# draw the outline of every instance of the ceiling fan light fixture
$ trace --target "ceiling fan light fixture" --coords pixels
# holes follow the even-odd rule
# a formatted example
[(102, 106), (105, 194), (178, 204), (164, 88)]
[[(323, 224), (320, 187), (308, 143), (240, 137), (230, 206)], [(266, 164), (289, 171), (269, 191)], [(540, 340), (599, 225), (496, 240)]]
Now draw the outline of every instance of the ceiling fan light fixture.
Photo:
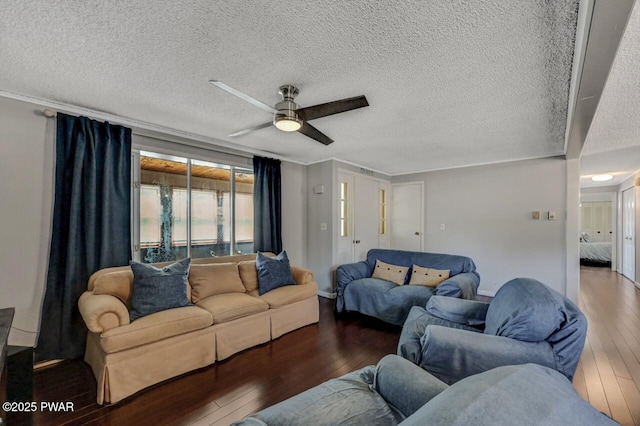
[(610, 174), (599, 174), (601, 175), (596, 175), (592, 176), (591, 180), (595, 182), (603, 182), (608, 181), (613, 179), (613, 176)]
[(274, 119), (274, 124), (279, 130), (287, 132), (291, 132), (298, 131), (302, 126), (302, 121), (297, 116), (277, 115)]

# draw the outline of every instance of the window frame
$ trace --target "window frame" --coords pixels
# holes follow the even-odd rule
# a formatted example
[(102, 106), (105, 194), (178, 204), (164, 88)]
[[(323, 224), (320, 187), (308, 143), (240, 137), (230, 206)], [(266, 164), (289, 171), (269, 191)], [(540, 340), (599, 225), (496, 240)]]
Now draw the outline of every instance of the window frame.
[[(179, 242), (177, 244), (172, 241), (172, 246), (182, 247), (186, 244), (187, 258), (192, 256), (192, 246), (209, 244), (203, 240), (194, 242), (192, 238), (191, 207), (192, 202), (191, 191), (192, 172), (190, 167), (194, 164), (221, 168), (230, 170), (229, 193), (230, 206), (229, 249), (229, 255), (235, 255), (237, 243), (252, 243), (256, 240), (254, 236), (251, 240), (236, 241), (235, 228), (235, 203), (236, 199), (235, 186), (236, 177), (239, 172), (254, 175), (253, 169), (249, 162), (221, 160), (207, 155), (192, 155), (188, 152), (180, 152), (146, 146), (133, 146), (131, 158), (132, 171), (131, 194), (132, 259), (141, 262), (141, 249), (158, 247), (162, 244), (161, 240), (157, 245), (141, 244), (140, 213), (140, 193), (142, 173), (141, 168), (141, 157), (146, 156), (173, 161), (185, 159), (187, 167), (186, 177), (187, 205), (187, 238), (185, 243)], [(228, 242), (224, 237), (222, 243)], [(216, 238), (214, 243), (220, 243)]]

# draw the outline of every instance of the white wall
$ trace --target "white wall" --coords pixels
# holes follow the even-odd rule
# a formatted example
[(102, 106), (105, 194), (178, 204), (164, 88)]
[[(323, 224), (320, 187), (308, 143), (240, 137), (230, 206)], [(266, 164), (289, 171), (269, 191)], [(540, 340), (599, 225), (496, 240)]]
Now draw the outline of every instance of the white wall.
[(307, 174), (305, 166), (283, 161), (281, 167), (282, 213), (282, 231), (283, 247), (287, 252), (289, 258), (292, 265), (302, 267), (306, 267), (307, 258), (306, 254), (307, 234), (306, 224), (307, 208), (307, 201), (306, 197), (307, 187)]
[[(481, 276), (480, 293), (491, 295), (503, 284), (514, 277), (529, 277), (537, 279), (566, 295), (567, 265), (565, 241), (567, 190), (566, 160), (551, 158), (397, 176), (392, 179), (392, 183), (415, 181), (425, 181), (425, 251), (465, 255), (473, 259)], [(557, 220), (546, 220), (546, 211), (556, 211)], [(530, 219), (533, 210), (541, 211), (541, 219), (536, 221)], [(445, 224), (445, 230), (441, 230), (441, 224)]]
[[(333, 208), (332, 199), (333, 189), (333, 160), (307, 166), (307, 183), (306, 187), (307, 213), (305, 220), (307, 233), (307, 268), (313, 271), (315, 279), (318, 285), (320, 294), (324, 296), (330, 296), (333, 292), (332, 258)], [(317, 185), (324, 185), (325, 191), (321, 194), (313, 194), (313, 187)], [(320, 223), (327, 223), (327, 230), (320, 230)]]
[(0, 155), (2, 163), (0, 170), (0, 231), (0, 270), (2, 274), (0, 281), (0, 307), (15, 307), (16, 311), (9, 339), (10, 345), (32, 346), (36, 343), (49, 252), (50, 224), (52, 212), (54, 132), (55, 122), (36, 114), (37, 106), (0, 97)]

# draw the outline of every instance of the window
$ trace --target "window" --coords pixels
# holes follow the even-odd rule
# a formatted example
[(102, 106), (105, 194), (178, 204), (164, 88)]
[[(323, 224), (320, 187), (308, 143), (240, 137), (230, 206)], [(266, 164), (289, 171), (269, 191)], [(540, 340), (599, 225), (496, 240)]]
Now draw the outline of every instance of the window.
[(159, 247), (161, 240), (161, 215), (160, 192), (158, 187), (151, 185), (140, 185), (140, 243), (141, 247)]
[(348, 222), (348, 184), (345, 182), (341, 182), (340, 185), (340, 236), (345, 237), (349, 235)]
[(229, 255), (233, 253), (253, 253), (253, 170), (227, 165), (142, 151), (139, 158), (140, 168), (139, 185), (135, 185), (139, 190), (138, 212), (132, 215), (140, 219), (135, 227), (139, 233), (137, 258), (145, 262), (172, 261), (190, 256), (194, 258)]
[(386, 190), (381, 188), (380, 193), (380, 220), (379, 233), (382, 235), (386, 234), (387, 214), (387, 207)]

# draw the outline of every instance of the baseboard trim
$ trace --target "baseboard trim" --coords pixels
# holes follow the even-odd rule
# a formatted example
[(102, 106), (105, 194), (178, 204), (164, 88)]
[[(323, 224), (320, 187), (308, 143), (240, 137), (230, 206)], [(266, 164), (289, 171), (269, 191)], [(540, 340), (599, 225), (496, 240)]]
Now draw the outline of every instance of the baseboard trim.
[(60, 359), (56, 360), (45, 361), (34, 363), (33, 368), (35, 370), (42, 368), (48, 367), (54, 365), (55, 365), (64, 361), (63, 359)]
[(318, 296), (325, 298), (332, 299), (336, 299), (337, 296), (336, 293), (330, 293), (322, 291), (318, 291)]
[(478, 289), (477, 294), (480, 295), (490, 297), (495, 297), (496, 292), (495, 291), (479, 290)]

